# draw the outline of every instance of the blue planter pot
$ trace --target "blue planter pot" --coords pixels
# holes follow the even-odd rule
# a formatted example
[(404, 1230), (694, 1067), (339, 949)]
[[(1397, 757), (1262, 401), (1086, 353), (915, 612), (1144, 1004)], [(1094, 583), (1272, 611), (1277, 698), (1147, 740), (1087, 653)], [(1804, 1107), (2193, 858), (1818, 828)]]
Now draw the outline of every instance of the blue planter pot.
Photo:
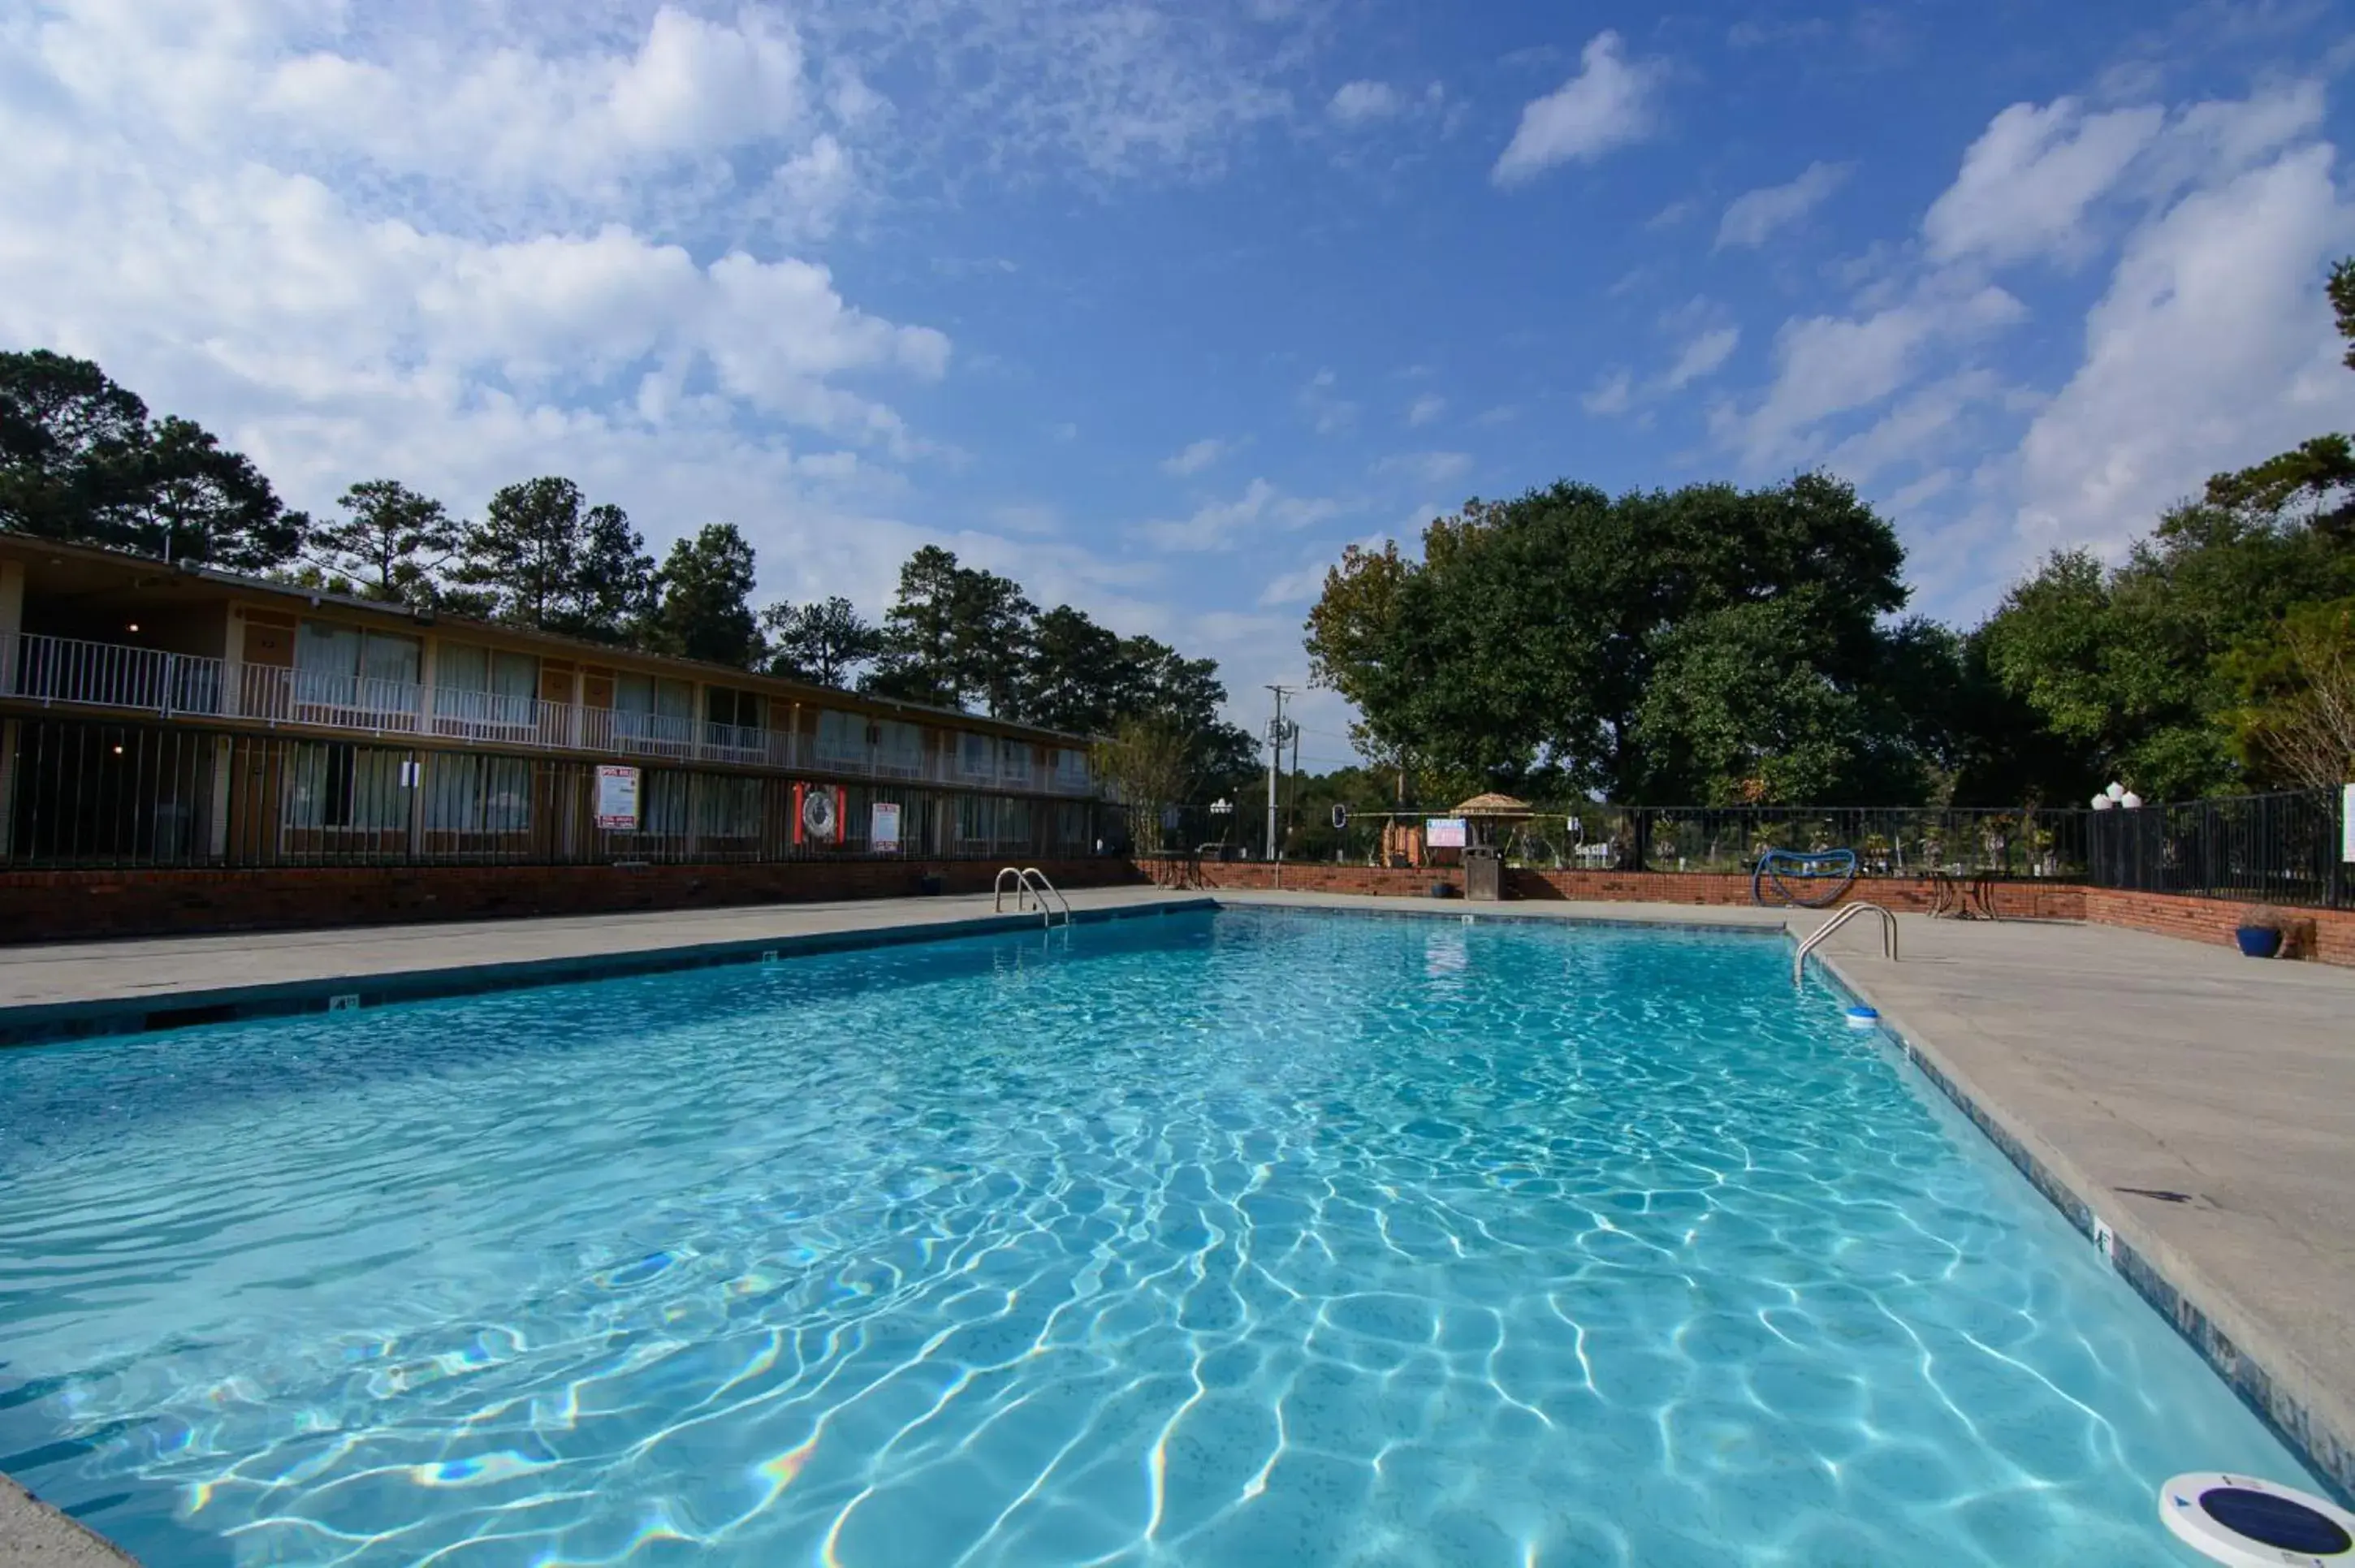
[(2275, 956), (2283, 944), (2283, 933), (2276, 929), (2248, 927), (2236, 928), (2236, 940), (2243, 954), (2250, 957), (2269, 958)]

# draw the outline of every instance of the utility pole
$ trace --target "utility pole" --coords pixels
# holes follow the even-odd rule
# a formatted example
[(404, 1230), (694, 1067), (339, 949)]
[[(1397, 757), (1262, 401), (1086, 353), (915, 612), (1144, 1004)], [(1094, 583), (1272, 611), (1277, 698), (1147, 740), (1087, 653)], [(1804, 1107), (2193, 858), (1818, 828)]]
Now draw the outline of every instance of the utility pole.
[(1277, 788), (1282, 748), (1285, 733), (1282, 704), (1291, 689), (1278, 684), (1266, 687), (1274, 696), (1274, 713), (1267, 728), (1270, 749), (1266, 820), (1266, 854), (1271, 862), (1278, 859)]

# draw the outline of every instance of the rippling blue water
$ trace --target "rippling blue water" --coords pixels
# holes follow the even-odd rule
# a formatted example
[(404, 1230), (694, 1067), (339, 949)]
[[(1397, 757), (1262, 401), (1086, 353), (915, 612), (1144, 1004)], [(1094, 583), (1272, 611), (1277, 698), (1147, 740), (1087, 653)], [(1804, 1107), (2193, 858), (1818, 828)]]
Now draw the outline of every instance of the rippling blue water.
[(0, 1467), (155, 1563), (1047, 1564), (2127, 1564), (2184, 1562), (2154, 1519), (2154, 1487), (2171, 1472), (2219, 1467), (2302, 1479), (2289, 1456), (2011, 1172), (1917, 1094), (1821, 989), (1793, 1001), (1783, 943), (1728, 936), (1230, 912), (0, 1052)]

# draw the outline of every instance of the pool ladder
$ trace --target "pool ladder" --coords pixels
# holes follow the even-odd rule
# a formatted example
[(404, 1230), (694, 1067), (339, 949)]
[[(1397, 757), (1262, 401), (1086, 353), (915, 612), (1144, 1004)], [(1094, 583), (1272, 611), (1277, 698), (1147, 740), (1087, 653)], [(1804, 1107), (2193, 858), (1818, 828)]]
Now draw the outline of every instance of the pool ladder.
[(1018, 900), (1018, 912), (1027, 912), (1030, 896), (1037, 896), (1044, 927), (1051, 928), (1059, 912), (1066, 927), (1072, 923), (1072, 911), (1067, 900), (1039, 869), (1007, 866), (997, 874), (994, 891), (994, 910), (1003, 912), (1003, 896), (1008, 877), (1014, 879)]
[(1794, 958), (1793, 976), (1795, 986), (1802, 982), (1805, 962), (1808, 955), (1829, 936), (1851, 919), (1868, 911), (1881, 916), (1885, 956), (1893, 963), (1899, 958), (1898, 926), (1894, 914), (1883, 906), (1869, 901), (1857, 901), (1842, 907), (1830, 918), (1801, 942)]

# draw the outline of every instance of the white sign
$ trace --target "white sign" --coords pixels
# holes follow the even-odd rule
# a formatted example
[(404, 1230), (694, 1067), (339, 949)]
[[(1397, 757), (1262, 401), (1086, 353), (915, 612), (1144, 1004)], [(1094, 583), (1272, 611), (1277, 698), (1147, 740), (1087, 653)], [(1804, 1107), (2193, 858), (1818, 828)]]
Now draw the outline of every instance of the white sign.
[(639, 825), (639, 797), (640, 770), (634, 767), (601, 764), (597, 771), (596, 825), (601, 829), (635, 830)]
[(1466, 824), (1464, 818), (1426, 818), (1426, 846), (1432, 848), (1463, 848), (1466, 843)]
[(877, 802), (872, 805), (869, 843), (871, 851), (878, 853), (898, 853), (900, 848), (900, 805), (896, 803)]
[(2343, 861), (2355, 864), (2355, 783), (2342, 785), (2341, 820), (2342, 840), (2341, 853)]

